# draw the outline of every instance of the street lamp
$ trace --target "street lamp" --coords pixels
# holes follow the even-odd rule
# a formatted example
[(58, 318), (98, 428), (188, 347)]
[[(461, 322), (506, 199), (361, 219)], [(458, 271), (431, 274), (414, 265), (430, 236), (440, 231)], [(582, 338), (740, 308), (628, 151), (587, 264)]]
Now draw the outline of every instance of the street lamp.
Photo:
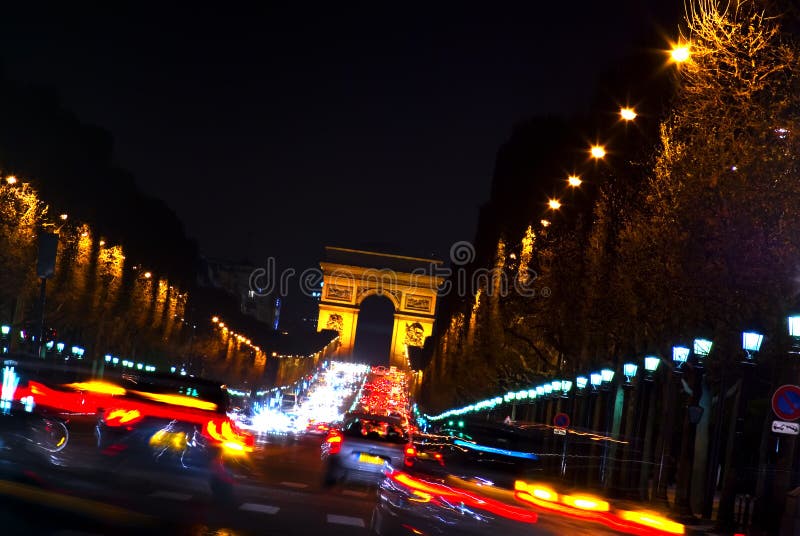
[(18, 180), (15, 176), (11, 175), (12, 176), (8, 176), (6, 179), (7, 184), (12, 185), (16, 184), (18, 181)]
[(626, 382), (630, 384), (632, 380), (632, 378), (636, 376), (638, 370), (638, 366), (634, 363), (625, 363), (623, 366), (623, 373), (626, 378)]
[(0, 339), (2, 339), (2, 345), (0, 345), (0, 353), (4, 353), (4, 354), (9, 352), (8, 340), (11, 329), (11, 326), (7, 325), (2, 325), (0, 328)]
[(644, 361), (644, 367), (647, 374), (645, 379), (651, 380), (657, 369), (660, 363), (659, 357), (655, 356), (645, 356)]
[(635, 111), (632, 107), (624, 107), (620, 109), (620, 115), (623, 120), (628, 121), (632, 121), (637, 117), (637, 113)]
[(613, 379), (614, 375), (615, 374), (613, 370), (606, 368), (601, 370), (600, 374), (601, 374), (602, 381), (605, 385), (606, 384), (610, 383)]
[(562, 387), (562, 382), (559, 380), (555, 380), (551, 382), (552, 391), (559, 392), (561, 391)]
[(601, 373), (593, 373), (591, 374), (590, 375), (590, 382), (593, 388), (596, 388), (600, 386), (602, 382), (602, 377)]
[[(567, 396), (572, 387), (573, 382), (569, 380), (565, 380), (561, 382), (562, 390), (562, 396)], [(585, 388), (585, 383), (584, 386)]]
[(591, 146), (590, 151), (591, 156), (596, 159), (603, 159), (606, 155), (606, 149), (601, 145), (598, 144)]
[(742, 332), (742, 346), (745, 352), (748, 363), (752, 362), (753, 356), (752, 354), (760, 351), (764, 336), (758, 332), (750, 331)]
[(707, 339), (700, 338), (693, 341), (693, 347), (695, 355), (702, 359), (708, 356), (713, 346), (713, 342)]
[(673, 349), (673, 356), (672, 354), (673, 362), (677, 365), (675, 366), (680, 366), (686, 362), (689, 356), (690, 352), (689, 348), (682, 346), (674, 346)]
[(671, 59), (676, 63), (680, 64), (686, 62), (691, 56), (690, 43), (678, 43), (673, 45), (670, 54)]
[(800, 315), (794, 315), (788, 317), (788, 329), (790, 337), (800, 338)]
[(581, 390), (581, 391), (585, 389), (587, 385), (588, 381), (588, 379), (584, 376), (579, 376), (577, 377), (576, 378), (576, 385), (577, 389)]
[(548, 227), (551, 223), (550, 221), (546, 219), (542, 219), (540, 222), (543, 227)]
[(568, 178), (568, 182), (569, 186), (576, 187), (580, 186), (582, 183), (582, 181), (579, 176), (575, 175), (570, 175)]
[(559, 200), (555, 199), (549, 199), (548, 204), (549, 208), (553, 210), (557, 210), (561, 208), (561, 203)]

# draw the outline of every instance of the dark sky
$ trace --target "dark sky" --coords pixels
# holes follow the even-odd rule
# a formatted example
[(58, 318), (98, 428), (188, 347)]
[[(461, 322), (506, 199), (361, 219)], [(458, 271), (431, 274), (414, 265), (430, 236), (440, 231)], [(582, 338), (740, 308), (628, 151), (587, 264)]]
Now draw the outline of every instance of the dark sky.
[(0, 56), (10, 79), (53, 86), (82, 120), (108, 128), (115, 137), (117, 162), (134, 173), (141, 187), (173, 207), (205, 254), (236, 259), (277, 256), (279, 265), (303, 268), (317, 263), (324, 245), (376, 245), (412, 254), (435, 254), (446, 259), (451, 242), (472, 239), (479, 205), (487, 199), (495, 154), (516, 121), (533, 114), (574, 112), (583, 108), (594, 89), (594, 77), (622, 55), (637, 35), (652, 30), (651, 10), (662, 10), (663, 0), (600, 2), (438, 3), (370, 2), (287, 3), (295, 7), (235, 7), (222, 3), (215, 8), (166, 8), (160, 4), (82, 12), (71, 3), (60, 11), (9, 12), (5, 5), (0, 14)]

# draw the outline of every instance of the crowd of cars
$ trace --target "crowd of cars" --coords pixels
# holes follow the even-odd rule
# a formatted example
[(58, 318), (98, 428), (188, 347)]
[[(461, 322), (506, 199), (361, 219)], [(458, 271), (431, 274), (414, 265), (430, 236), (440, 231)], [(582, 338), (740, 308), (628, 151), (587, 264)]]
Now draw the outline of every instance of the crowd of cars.
[(485, 534), (492, 531), (504, 534), (531, 534), (530, 527), (546, 515), (583, 519), (629, 534), (683, 534), (683, 526), (651, 512), (638, 512), (545, 480), (537, 450), (543, 444), (539, 431), (485, 421), (449, 421), (423, 432), (415, 425), (406, 372), (397, 369), (331, 362), (293, 399), (283, 396), (267, 410), (255, 403), (246, 405), (256, 411), (231, 414), (230, 391), (224, 384), (192, 377), (125, 372), (93, 380), (90, 371), (50, 369), (41, 361), (7, 359), (3, 364), (0, 397), (0, 464), (29, 468), (48, 463), (57, 464), (57, 457), (70, 441), (70, 419), (92, 419), (98, 470), (110, 472), (110, 476), (153, 469), (166, 479), (171, 471), (203, 477), (216, 500), (231, 501), (237, 471), (254, 448), (255, 436), (242, 422), (245, 415), (256, 429), (260, 424), (273, 431), (279, 415), (290, 418), (297, 434), (318, 436), (324, 467), (322, 478), (325, 489), (357, 483), (371, 485), (377, 492), (369, 529), (375, 534)]
[(397, 369), (378, 366), (371, 369), (352, 404), (351, 409), (337, 425), (330, 428), (322, 447), (322, 456), (326, 464), (324, 484), (328, 486), (350, 481), (365, 481), (369, 483), (379, 483), (383, 478), (387, 467), (401, 468), (414, 466), (416, 451), (412, 439), (415, 428), (411, 422), (406, 373)]

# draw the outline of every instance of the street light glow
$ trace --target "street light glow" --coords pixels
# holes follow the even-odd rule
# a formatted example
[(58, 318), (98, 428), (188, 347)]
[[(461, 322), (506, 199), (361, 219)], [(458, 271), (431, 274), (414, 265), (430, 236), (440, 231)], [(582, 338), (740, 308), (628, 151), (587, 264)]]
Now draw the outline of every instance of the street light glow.
[(691, 55), (690, 46), (687, 42), (683, 44), (679, 44), (673, 45), (672, 49), (670, 52), (671, 59), (676, 63), (681, 63), (685, 62), (689, 59)]
[(568, 178), (568, 184), (573, 187), (576, 187), (581, 185), (582, 181), (577, 175), (570, 175)]
[(152, 273), (148, 271), (144, 273), (144, 276), (146, 279), (150, 279), (152, 277)]
[(604, 147), (600, 145), (593, 145), (590, 149), (590, 153), (593, 158), (600, 159), (606, 157), (606, 151)]
[(548, 227), (551, 223), (550, 221), (546, 219), (542, 219), (540, 222), (543, 227)]
[(10, 185), (13, 185), (17, 183), (18, 181), (18, 179), (14, 176), (12, 175), (6, 178), (6, 182)]
[(795, 315), (788, 317), (789, 335), (792, 337), (800, 337), (800, 315)]
[(66, 221), (68, 219), (68, 215), (64, 213), (65, 214), (60, 214), (59, 218), (63, 221)]
[(644, 366), (646, 371), (651, 372), (655, 372), (657, 369), (660, 362), (659, 358), (655, 356), (646, 356), (644, 359)]
[(634, 363), (625, 363), (623, 366), (623, 373), (629, 383), (632, 377), (636, 376), (638, 370), (638, 366)]
[(556, 199), (551, 199), (548, 201), (548, 205), (550, 209), (556, 210), (560, 209), (561, 205), (560, 201)]
[(704, 339), (694, 339), (694, 353), (699, 356), (704, 357), (708, 356), (713, 346), (713, 342), (707, 339)]
[(610, 369), (606, 368), (601, 370), (601, 375), (603, 383), (604, 382), (611, 382), (613, 379), (614, 375), (614, 371)]
[(212, 318), (212, 322), (214, 323), (218, 323), (219, 321), (219, 317), (217, 316), (213, 316)]
[(756, 332), (743, 332), (742, 336), (743, 344), (743, 349), (748, 352), (759, 352), (763, 341), (764, 335)]
[(623, 120), (628, 121), (634, 120), (637, 116), (637, 114), (633, 108), (629, 107), (624, 107), (620, 109), (620, 114)]
[(681, 346), (674, 346), (673, 349), (673, 361), (680, 364), (685, 363), (687, 360), (690, 352), (689, 348)]

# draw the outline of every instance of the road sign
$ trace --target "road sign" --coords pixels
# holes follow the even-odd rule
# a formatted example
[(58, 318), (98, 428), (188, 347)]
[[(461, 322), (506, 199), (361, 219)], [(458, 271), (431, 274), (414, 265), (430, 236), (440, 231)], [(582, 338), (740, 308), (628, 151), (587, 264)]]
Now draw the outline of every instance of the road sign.
[(800, 434), (800, 424), (796, 423), (780, 421), (772, 421), (772, 432), (781, 434), (792, 435), (796, 435)]
[(566, 435), (566, 429), (564, 428), (554, 428), (554, 435)]
[(554, 416), (553, 423), (556, 427), (565, 428), (569, 426), (570, 422), (569, 416), (565, 413), (559, 413)]
[(775, 414), (783, 421), (794, 421), (800, 418), (800, 386), (792, 385), (783, 385), (776, 390), (772, 398), (772, 408)]

